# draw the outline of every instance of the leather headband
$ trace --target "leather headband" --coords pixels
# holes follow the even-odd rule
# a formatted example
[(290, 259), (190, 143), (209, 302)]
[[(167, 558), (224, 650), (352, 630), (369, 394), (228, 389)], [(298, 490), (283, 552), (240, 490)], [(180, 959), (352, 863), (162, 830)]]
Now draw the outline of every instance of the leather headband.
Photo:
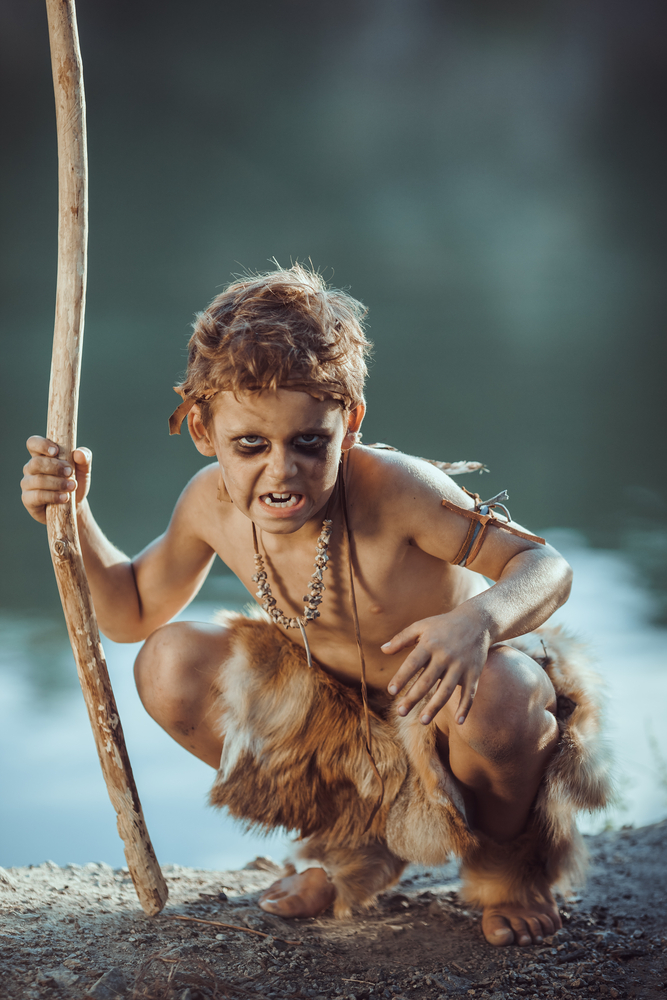
[[(181, 396), (183, 400), (171, 415), (168, 422), (170, 435), (176, 435), (180, 434), (183, 422), (192, 408), (196, 403), (207, 402), (214, 398), (220, 390), (213, 390), (208, 393), (197, 396), (187, 395), (181, 387), (174, 385), (174, 391)], [(279, 388), (294, 391), (302, 391), (321, 401), (329, 399), (341, 403), (345, 408), (352, 407), (352, 401), (348, 395), (334, 389), (322, 388), (303, 383), (290, 383), (278, 386)], [(260, 386), (256, 390), (250, 389), (250, 391), (261, 391)]]

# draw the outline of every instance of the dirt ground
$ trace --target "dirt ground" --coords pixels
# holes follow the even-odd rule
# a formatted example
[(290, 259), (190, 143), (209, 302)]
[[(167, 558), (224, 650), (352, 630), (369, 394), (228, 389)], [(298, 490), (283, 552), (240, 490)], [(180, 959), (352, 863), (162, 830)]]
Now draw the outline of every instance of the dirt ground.
[[(0, 998), (52, 999), (205, 1000), (215, 997), (319, 1000), (399, 1000), (464, 996), (479, 999), (633, 997), (645, 1000), (667, 996), (667, 820), (659, 825), (587, 837), (592, 859), (589, 881), (582, 895), (564, 904), (564, 928), (540, 947), (493, 949), (481, 937), (477, 916), (458, 902), (455, 865), (435, 870), (411, 868), (398, 886), (380, 898), (374, 910), (343, 923), (330, 917), (288, 922), (264, 913), (256, 905), (257, 893), (275, 878), (275, 867), (263, 871), (261, 860), (238, 872), (217, 872), (167, 866), (170, 901), (161, 915), (149, 919), (141, 911), (126, 869), (115, 870), (101, 863), (61, 868), (52, 863), (0, 871)], [(248, 929), (238, 931), (217, 925), (215, 921)]]

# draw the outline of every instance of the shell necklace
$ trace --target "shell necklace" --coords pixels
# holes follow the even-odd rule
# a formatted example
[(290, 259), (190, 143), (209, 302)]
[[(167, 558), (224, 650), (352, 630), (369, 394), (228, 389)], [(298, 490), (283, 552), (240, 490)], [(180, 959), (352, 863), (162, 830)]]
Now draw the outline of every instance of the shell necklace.
[[(312, 668), (313, 664), (305, 627), (320, 616), (318, 608), (322, 601), (322, 592), (326, 589), (323, 583), (323, 575), (329, 561), (328, 550), (332, 529), (332, 520), (325, 516), (316, 545), (315, 569), (308, 584), (308, 593), (303, 598), (305, 603), (303, 615), (289, 618), (277, 606), (275, 597), (273, 596), (262, 556), (259, 550), (256, 527), (252, 521), (255, 568), (256, 571), (251, 580), (259, 585), (255, 595), (261, 601), (261, 605), (275, 624), (280, 625), (286, 628), (299, 628), (303, 638), (308, 664)], [(325, 514), (329, 513), (329, 505)]]

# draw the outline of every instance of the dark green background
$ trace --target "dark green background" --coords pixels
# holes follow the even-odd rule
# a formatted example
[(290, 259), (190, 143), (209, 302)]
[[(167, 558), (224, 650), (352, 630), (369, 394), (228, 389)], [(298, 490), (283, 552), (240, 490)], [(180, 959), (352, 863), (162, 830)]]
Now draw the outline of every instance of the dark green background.
[[(651, 2), (505, 2), (362, 0), (339, 3), (199, 0), (78, 0), (88, 105), (90, 173), (90, 270), (79, 440), (95, 451), (93, 507), (110, 538), (132, 553), (162, 530), (182, 485), (203, 461), (187, 439), (168, 439), (165, 422), (177, 400), (170, 388), (183, 369), (189, 323), (234, 272), (307, 259), (367, 304), (376, 354), (368, 391), (367, 441), (382, 439), (413, 453), (446, 460), (479, 459), (491, 466), (483, 490), (509, 489), (514, 517), (537, 530), (559, 525), (579, 529), (595, 544), (637, 544), (658, 583), (666, 537), (649, 529), (665, 495), (665, 147), (666, 7)], [(2, 100), (2, 392), (5, 431), (0, 608), (51, 608), (56, 592), (43, 532), (20, 507), (17, 487), (27, 434), (44, 430), (55, 288), (57, 197), (55, 127), (45, 12), (38, 0), (4, 0), (0, 9)]]

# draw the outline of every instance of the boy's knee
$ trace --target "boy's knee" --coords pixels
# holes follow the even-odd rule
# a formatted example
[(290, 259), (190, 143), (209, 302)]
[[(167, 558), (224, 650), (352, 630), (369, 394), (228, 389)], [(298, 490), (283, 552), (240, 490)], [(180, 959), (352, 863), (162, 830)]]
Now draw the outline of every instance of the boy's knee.
[(514, 705), (523, 718), (533, 710), (555, 711), (556, 695), (550, 679), (542, 667), (531, 657), (517, 649), (506, 645), (499, 645), (491, 648), (480, 682), (480, 689), (490, 708), (505, 705), (511, 712)]
[(183, 627), (179, 622), (162, 626), (154, 631), (146, 640), (135, 660), (134, 669), (135, 682), (142, 701), (157, 687), (169, 686), (174, 674), (179, 672)]
[(510, 753), (514, 748), (524, 750), (540, 743), (555, 729), (556, 694), (547, 673), (531, 657), (509, 646), (500, 645), (492, 648), (480, 681), (474, 705), (479, 729), (496, 746), (499, 753)]
[(212, 635), (210, 626), (200, 626), (194, 623), (172, 623), (160, 627), (147, 638), (135, 661), (134, 669), (135, 681), (140, 698), (148, 713), (155, 719), (161, 722), (175, 712), (180, 715), (191, 705), (197, 705), (207, 693), (211, 683), (210, 666), (215, 666), (216, 649), (224, 635), (224, 630), (217, 627)]

